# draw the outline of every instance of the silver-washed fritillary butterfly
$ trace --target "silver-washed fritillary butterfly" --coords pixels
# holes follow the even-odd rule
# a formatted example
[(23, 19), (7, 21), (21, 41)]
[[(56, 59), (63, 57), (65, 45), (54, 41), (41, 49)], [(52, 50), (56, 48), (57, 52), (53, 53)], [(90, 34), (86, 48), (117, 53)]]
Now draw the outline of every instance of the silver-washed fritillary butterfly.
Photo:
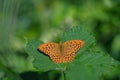
[(84, 45), (84, 41), (80, 40), (69, 40), (71, 41), (67, 41), (63, 43), (58, 44), (53, 42), (50, 42), (42, 44), (38, 47), (38, 49), (50, 57), (53, 62), (57, 64), (62, 63), (66, 63), (71, 62), (74, 58), (77, 51)]

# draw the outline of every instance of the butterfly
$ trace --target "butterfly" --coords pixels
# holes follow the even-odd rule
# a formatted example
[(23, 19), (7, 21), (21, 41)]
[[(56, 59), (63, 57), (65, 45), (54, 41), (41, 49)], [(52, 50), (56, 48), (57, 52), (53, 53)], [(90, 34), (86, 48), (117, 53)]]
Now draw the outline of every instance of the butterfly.
[(81, 40), (70, 40), (63, 43), (61, 43), (57, 44), (59, 43), (50, 42), (39, 45), (38, 48), (40, 51), (49, 56), (52, 61), (57, 64), (63, 63), (67, 63), (72, 61), (74, 58), (77, 51), (83, 46), (85, 42)]

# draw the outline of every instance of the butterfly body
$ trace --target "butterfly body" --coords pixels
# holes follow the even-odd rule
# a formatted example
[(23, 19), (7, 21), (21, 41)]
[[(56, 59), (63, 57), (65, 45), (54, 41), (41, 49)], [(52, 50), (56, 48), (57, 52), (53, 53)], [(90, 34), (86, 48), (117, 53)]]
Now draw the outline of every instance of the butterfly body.
[(80, 40), (69, 40), (71, 41), (67, 41), (63, 43), (57, 44), (58, 43), (51, 42), (45, 43), (39, 46), (38, 49), (50, 57), (53, 62), (57, 64), (61, 63), (65, 63), (70, 62), (74, 59), (76, 52), (84, 45), (84, 41)]

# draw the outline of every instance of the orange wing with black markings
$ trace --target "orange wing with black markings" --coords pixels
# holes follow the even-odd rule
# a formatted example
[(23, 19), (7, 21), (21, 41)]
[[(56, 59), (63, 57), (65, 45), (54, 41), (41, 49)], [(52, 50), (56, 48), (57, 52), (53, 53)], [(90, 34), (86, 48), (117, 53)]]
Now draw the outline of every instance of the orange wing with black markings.
[(84, 41), (80, 40), (69, 40), (71, 41), (67, 41), (62, 44), (63, 43), (59, 44), (53, 42), (45, 43), (39, 46), (38, 49), (43, 52), (50, 57), (53, 62), (57, 64), (61, 63), (65, 63), (70, 62), (74, 59), (76, 52), (84, 45)]

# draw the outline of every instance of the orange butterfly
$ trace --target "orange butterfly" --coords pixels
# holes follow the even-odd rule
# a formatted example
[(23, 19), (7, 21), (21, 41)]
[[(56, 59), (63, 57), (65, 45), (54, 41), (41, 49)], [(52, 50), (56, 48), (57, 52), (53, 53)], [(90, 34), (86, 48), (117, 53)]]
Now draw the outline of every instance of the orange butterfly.
[(84, 41), (80, 40), (69, 40), (71, 41), (67, 41), (63, 43), (58, 44), (53, 42), (50, 42), (42, 44), (38, 47), (39, 50), (43, 52), (50, 57), (53, 62), (57, 64), (62, 63), (66, 63), (71, 62), (74, 58), (77, 51), (84, 45)]

